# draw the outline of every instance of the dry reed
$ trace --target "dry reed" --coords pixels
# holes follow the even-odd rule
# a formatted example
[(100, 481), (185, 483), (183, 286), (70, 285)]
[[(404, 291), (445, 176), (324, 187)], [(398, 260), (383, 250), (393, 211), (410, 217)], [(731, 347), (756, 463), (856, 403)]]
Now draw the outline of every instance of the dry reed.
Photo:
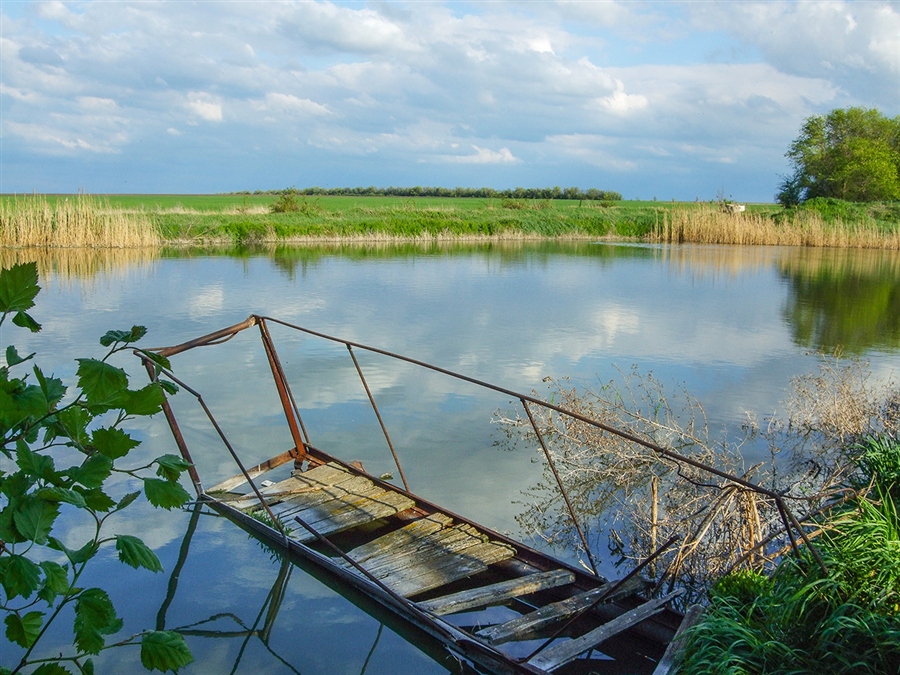
[(678, 243), (688, 242), (717, 244), (764, 245), (861, 248), (900, 249), (900, 229), (886, 231), (873, 220), (849, 223), (845, 222), (827, 222), (816, 213), (798, 210), (788, 214), (782, 220), (774, 220), (766, 215), (749, 211), (738, 213), (728, 213), (714, 207), (695, 209), (677, 209), (663, 214), (661, 221), (649, 236), (650, 241)]
[(155, 247), (161, 245), (161, 238), (154, 224), (146, 214), (126, 212), (101, 203), (86, 194), (68, 198), (57, 198), (54, 202), (42, 196), (26, 197), (0, 201), (0, 247), (81, 248), (128, 248)]

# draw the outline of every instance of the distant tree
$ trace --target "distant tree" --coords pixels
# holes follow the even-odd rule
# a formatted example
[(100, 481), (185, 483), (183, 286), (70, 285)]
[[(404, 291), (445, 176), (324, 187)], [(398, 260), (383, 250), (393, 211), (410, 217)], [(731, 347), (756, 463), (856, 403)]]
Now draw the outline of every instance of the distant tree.
[(900, 199), (900, 117), (888, 118), (876, 109), (854, 108), (836, 109), (826, 115), (812, 116), (803, 123), (800, 135), (791, 145), (787, 155), (794, 169), (793, 175), (783, 178), (777, 197), (779, 202), (787, 206), (816, 197), (829, 197), (853, 201), (884, 201)]

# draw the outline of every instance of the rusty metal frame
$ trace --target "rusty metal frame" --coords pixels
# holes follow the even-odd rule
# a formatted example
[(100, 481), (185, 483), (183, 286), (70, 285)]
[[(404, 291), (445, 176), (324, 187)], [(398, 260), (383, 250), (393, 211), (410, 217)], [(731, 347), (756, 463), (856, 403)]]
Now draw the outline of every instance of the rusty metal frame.
[[(167, 357), (200, 346), (219, 344), (230, 339), (240, 331), (259, 324), (266, 352), (298, 453), (298, 464), (306, 455), (306, 448), (309, 442), (299, 414), (266, 324), (273, 323), (315, 337), (346, 346), (357, 369), (406, 486), (406, 481), (387, 431), (358, 363), (353, 348), (375, 353), (518, 399), (524, 407), (543, 449), (592, 565), (589, 548), (566, 491), (557, 473), (528, 405), (530, 403), (567, 416), (649, 449), (659, 456), (700, 470), (772, 499), (776, 506), (795, 555), (800, 559), (801, 554), (795, 530), (823, 570), (827, 572), (825, 565), (799, 521), (785, 503), (783, 495), (738, 476), (709, 465), (580, 413), (519, 392), (468, 376), (416, 359), (361, 343), (333, 336), (272, 317), (252, 315), (243, 322), (175, 346), (148, 350)], [(197, 393), (176, 379), (171, 373), (155, 364), (156, 369), (164, 373), (196, 396), (238, 465), (267, 511), (271, 512), (228, 441)], [(169, 422), (183, 453), (188, 452), (173, 416)], [(301, 438), (300, 427), (306, 439)], [(275, 520), (279, 528), (283, 532), (281, 525)], [(149, 360), (143, 355), (146, 364)]]

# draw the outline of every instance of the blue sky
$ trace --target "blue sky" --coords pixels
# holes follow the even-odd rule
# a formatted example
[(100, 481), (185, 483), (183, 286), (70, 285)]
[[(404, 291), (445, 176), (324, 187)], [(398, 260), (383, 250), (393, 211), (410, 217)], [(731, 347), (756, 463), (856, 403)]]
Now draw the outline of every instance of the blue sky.
[(895, 2), (621, 2), (597, 0), (454, 2), (420, 0), (412, 2), (126, 1), (46, 2), (0, 1), (0, 192), (198, 193), (314, 186), (573, 186), (621, 191), (626, 198), (711, 199), (720, 194), (747, 201), (772, 201), (780, 175), (790, 171), (783, 154), (806, 117), (849, 105), (874, 107), (891, 116), (900, 114), (900, 5)]

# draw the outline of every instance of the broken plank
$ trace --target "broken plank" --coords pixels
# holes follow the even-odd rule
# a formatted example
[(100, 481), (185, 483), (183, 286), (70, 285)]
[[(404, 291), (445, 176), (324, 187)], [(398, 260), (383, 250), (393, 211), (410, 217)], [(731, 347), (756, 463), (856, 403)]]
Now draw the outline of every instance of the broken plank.
[(448, 526), (452, 521), (451, 517), (441, 513), (435, 513), (410, 523), (399, 529), (384, 535), (368, 543), (354, 549), (348, 554), (355, 562), (362, 563), (373, 557), (394, 552), (421, 540), (425, 536), (438, 531)]
[[(301, 512), (304, 516), (317, 515), (314, 523), (310, 523), (307, 518), (295, 517), (303, 520), (323, 536), (347, 530), (397, 513), (412, 508), (415, 504), (413, 500), (399, 493), (386, 491), (375, 498), (364, 499), (352, 504), (346, 504), (337, 499), (326, 502), (312, 509)], [(315, 535), (305, 530), (294, 533), (291, 537), (303, 543), (316, 539)]]
[[(284, 464), (294, 458), (294, 449), (283, 453), (277, 456), (259, 464), (247, 470), (247, 473), (252, 479)], [(242, 472), (214, 486), (206, 491), (209, 494), (220, 492), (228, 492), (247, 483), (247, 479)]]
[(294, 515), (303, 510), (327, 501), (344, 497), (350, 494), (364, 494), (368, 491), (373, 491), (374, 485), (367, 479), (363, 477), (354, 477), (335, 486), (328, 486), (312, 489), (308, 487), (304, 487), (302, 492), (297, 492), (288, 499), (284, 500), (271, 510), (279, 517), (288, 517)]
[(391, 570), (387, 573), (377, 575), (385, 584), (399, 594), (408, 597), (449, 584), (485, 571), (489, 565), (516, 555), (514, 549), (505, 544), (494, 542), (483, 542), (470, 547), (461, 552), (445, 554), (426, 563)]
[(551, 671), (567, 663), (586, 651), (599, 645), (604, 641), (663, 610), (663, 606), (673, 598), (680, 595), (681, 591), (676, 591), (661, 598), (649, 601), (627, 612), (589, 632), (577, 638), (551, 645), (531, 659), (528, 664), (536, 668)]
[(558, 569), (528, 575), (436, 598), (418, 603), (419, 607), (436, 615), (443, 615), (461, 612), (475, 608), (501, 604), (511, 599), (543, 590), (572, 583), (576, 580), (574, 574), (567, 570)]
[(672, 640), (667, 647), (665, 652), (653, 672), (653, 675), (670, 675), (677, 666), (681, 658), (684, 645), (684, 632), (700, 620), (704, 611), (704, 607), (700, 605), (692, 605), (687, 610)]
[[(504, 623), (483, 629), (477, 634), (495, 644), (500, 644), (513, 640), (522, 640), (538, 636), (542, 630), (589, 607), (608, 591), (617, 582), (609, 582), (597, 588), (548, 605)], [(643, 587), (644, 583), (639, 577), (632, 577), (613, 593), (603, 599), (604, 603), (635, 593)]]
[[(379, 553), (356, 561), (362, 563), (375, 574), (385, 568), (389, 569), (409, 565), (422, 564), (428, 561), (487, 541), (487, 537), (465, 524), (461, 524), (434, 532), (408, 542), (403, 546), (399, 546), (384, 550)], [(355, 550), (350, 552), (350, 557), (356, 559)]]

